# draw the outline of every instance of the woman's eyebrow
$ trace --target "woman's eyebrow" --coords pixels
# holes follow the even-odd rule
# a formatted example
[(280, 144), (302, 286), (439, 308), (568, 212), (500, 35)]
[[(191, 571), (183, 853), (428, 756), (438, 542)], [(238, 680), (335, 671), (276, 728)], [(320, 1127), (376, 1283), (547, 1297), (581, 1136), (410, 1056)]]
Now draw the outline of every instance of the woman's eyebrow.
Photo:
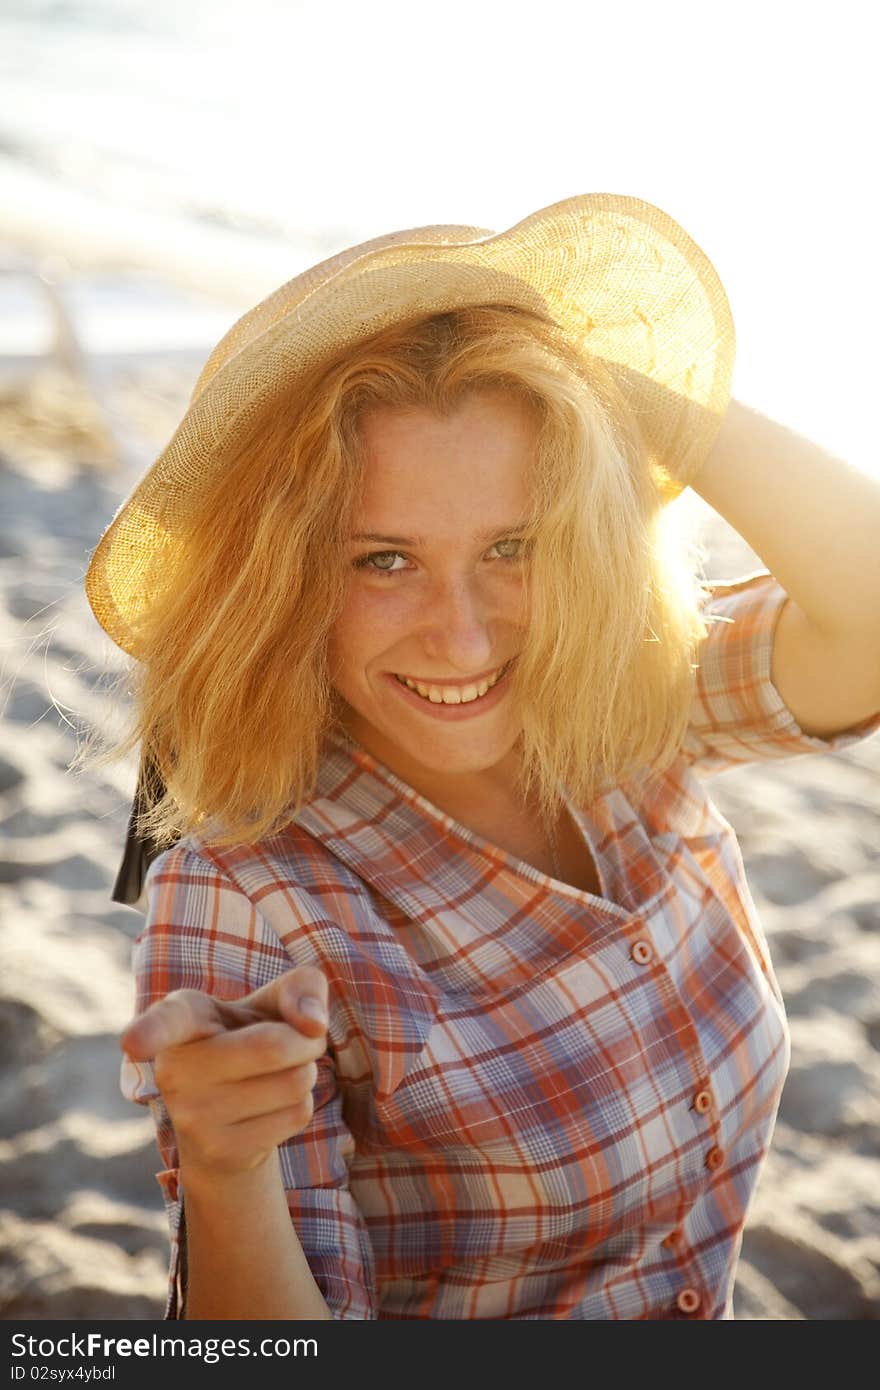
[[(350, 538), (352, 542), (368, 542), (404, 546), (415, 548), (425, 545), (429, 542), (423, 537), (406, 537), (369, 532), (353, 534)], [(513, 536), (527, 529), (529, 523), (525, 520), (521, 520), (508, 526), (479, 532), (475, 537), (478, 542), (485, 543), (494, 541), (506, 537)]]

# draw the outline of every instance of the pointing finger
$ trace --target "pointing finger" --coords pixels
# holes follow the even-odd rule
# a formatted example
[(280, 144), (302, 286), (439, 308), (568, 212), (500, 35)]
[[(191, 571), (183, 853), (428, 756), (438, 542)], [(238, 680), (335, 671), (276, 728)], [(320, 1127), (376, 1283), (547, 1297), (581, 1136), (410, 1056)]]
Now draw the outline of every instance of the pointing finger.
[(271, 1021), (285, 1022), (311, 1039), (322, 1038), (327, 1028), (327, 982), (322, 972), (314, 967), (303, 966), (292, 969), (268, 984), (237, 1001), (218, 1000), (200, 991), (185, 989), (171, 992), (129, 1023), (120, 1038), (120, 1047), (131, 1060), (151, 1061), (160, 1050), (242, 1028), (256, 1022)]
[[(228, 1024), (224, 1019), (219, 1002), (204, 993), (193, 990), (176, 990), (152, 1004), (146, 1011), (128, 1024), (120, 1037), (120, 1046), (131, 1060), (151, 1061), (158, 1052), (165, 1048), (209, 1037), (224, 1031)], [(244, 1021), (253, 1022), (258, 1015)]]

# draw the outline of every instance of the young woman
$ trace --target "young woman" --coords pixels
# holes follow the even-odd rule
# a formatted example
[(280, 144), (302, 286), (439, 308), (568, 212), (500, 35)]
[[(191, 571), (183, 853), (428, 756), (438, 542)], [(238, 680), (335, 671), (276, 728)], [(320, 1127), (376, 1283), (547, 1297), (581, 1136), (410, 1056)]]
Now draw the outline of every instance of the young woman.
[[(123, 1035), (123, 1090), (156, 1120), (172, 1248), (167, 1318), (729, 1318), (739, 1237), (770, 1140), (789, 1055), (783, 1007), (732, 830), (708, 798), (704, 778), (732, 764), (844, 746), (880, 727), (880, 593), (870, 555), (880, 516), (878, 485), (728, 400), (734, 337), (724, 294), (708, 261), (673, 221), (643, 202), (600, 194), (545, 208), (500, 237), (467, 228), (423, 228), (359, 246), (289, 283), (244, 317), (213, 352), (174, 440), (116, 517), (93, 557), (86, 586), (97, 618), (134, 661), (134, 729), (145, 755), (121, 898), (134, 899), (146, 866), (146, 924), (135, 945), (136, 1016)], [(741, 532), (770, 568), (728, 584), (703, 584), (666, 506), (690, 480)]]

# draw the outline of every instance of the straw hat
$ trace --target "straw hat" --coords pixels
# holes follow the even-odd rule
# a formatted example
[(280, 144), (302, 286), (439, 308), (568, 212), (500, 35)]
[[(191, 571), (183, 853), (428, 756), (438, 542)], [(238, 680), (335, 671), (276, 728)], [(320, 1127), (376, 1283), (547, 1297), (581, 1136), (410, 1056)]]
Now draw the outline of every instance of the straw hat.
[(231, 445), (245, 437), (263, 412), (330, 357), (396, 323), (476, 304), (509, 304), (553, 318), (581, 352), (601, 359), (636, 410), (651, 464), (657, 469), (665, 502), (680, 494), (708, 454), (729, 401), (735, 346), (734, 329), (726, 294), (709, 259), (676, 222), (653, 205), (627, 196), (592, 194), (566, 200), (536, 212), (501, 234), (462, 226), (430, 226), (385, 235), (344, 251), (287, 282), (237, 321), (213, 351), (198, 378), (188, 409), (166, 448), (122, 505), (95, 550), (86, 577), (86, 593), (98, 621), (119, 647), (137, 657), (136, 623), (171, 570), (191, 500), (204, 479), (222, 469)]

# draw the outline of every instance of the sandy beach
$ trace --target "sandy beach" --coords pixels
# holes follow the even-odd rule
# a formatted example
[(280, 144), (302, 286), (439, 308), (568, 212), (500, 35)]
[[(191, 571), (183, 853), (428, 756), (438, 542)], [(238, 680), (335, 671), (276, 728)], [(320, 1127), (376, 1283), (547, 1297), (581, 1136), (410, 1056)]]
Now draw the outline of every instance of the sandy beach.
[[(151, 1119), (120, 1096), (118, 1034), (132, 1013), (130, 954), (143, 918), (108, 899), (122, 848), (134, 777), (134, 763), (78, 777), (68, 771), (78, 728), (109, 718), (97, 671), (114, 662), (113, 649), (91, 617), (81, 586), (88, 555), (143, 463), (167, 440), (206, 353), (245, 303), (221, 302), (145, 267), (55, 266), (52, 292), (31, 273), (42, 264), (18, 244), (6, 248), (0, 339), (0, 914), (0, 1317), (7, 1319), (161, 1318), (165, 1296), (167, 1238)], [(850, 749), (728, 771), (712, 781), (712, 797), (738, 833), (752, 891), (765, 927), (791, 1021), (793, 1057), (770, 1158), (746, 1230), (735, 1298), (736, 1317), (763, 1320), (880, 1318), (880, 739), (876, 736)], [(692, 492), (683, 501), (699, 513), (712, 578), (732, 578), (762, 563)], [(65, 344), (57, 304), (73, 338)]]

